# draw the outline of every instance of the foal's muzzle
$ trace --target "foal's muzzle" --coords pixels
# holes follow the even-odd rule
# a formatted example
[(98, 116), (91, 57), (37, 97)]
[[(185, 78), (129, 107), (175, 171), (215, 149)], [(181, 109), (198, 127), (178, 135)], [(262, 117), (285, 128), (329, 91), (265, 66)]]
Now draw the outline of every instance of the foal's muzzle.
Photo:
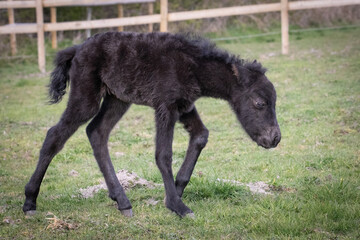
[(258, 138), (257, 144), (267, 149), (271, 148), (275, 148), (277, 146), (281, 139), (281, 134), (280, 130), (278, 126), (274, 127), (272, 127), (267, 130), (263, 135)]

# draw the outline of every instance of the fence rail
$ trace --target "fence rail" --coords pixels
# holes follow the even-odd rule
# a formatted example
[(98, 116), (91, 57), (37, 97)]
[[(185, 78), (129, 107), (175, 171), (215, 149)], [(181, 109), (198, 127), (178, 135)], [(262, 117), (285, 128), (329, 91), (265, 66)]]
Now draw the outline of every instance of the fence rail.
[[(0, 8), (8, 8), (9, 24), (0, 26), (0, 34), (10, 34), (10, 43), (13, 55), (16, 51), (16, 38), (15, 34), (30, 33), (37, 33), (38, 44), (38, 64), (41, 72), (45, 72), (45, 57), (44, 32), (51, 32), (52, 40), (52, 46), (56, 48), (56, 31), (88, 29), (114, 27), (119, 27), (119, 30), (123, 26), (149, 24), (149, 30), (152, 31), (152, 23), (160, 23), (160, 31), (165, 32), (168, 30), (168, 22), (172, 22), (196, 19), (243, 15), (271, 12), (280, 12), (281, 18), (282, 54), (288, 54), (289, 50), (289, 11), (331, 7), (336, 7), (352, 5), (360, 5), (360, 0), (322, 0), (300, 1), (279, 0), (279, 3), (262, 4), (231, 7), (212, 9), (176, 12), (168, 13), (168, 0), (160, 0), (160, 14), (153, 14), (153, 3), (156, 0), (103, 0), (99, 1), (93, 0), (48, 0), (16, 1), (8, 0), (6, 1), (0, 1)], [(89, 6), (114, 5), (118, 4), (119, 14), (118, 18), (94, 20), (82, 21), (56, 22), (56, 7), (65, 6)], [(131, 3), (149, 3), (149, 15), (130, 17), (122, 17), (122, 4), (128, 4)], [(21, 8), (36, 8), (36, 23), (23, 24), (14, 22), (14, 9)], [(50, 6), (51, 14), (51, 23), (45, 23), (43, 19), (43, 9)]]

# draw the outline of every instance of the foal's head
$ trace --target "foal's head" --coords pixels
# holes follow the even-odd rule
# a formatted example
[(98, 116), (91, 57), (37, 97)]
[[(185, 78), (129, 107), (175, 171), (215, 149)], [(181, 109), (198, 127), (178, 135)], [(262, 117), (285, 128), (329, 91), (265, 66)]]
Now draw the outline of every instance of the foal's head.
[(236, 63), (232, 65), (232, 69), (236, 78), (236, 83), (233, 88), (232, 91), (230, 103), (236, 114), (238, 119), (249, 136), (259, 145), (265, 148), (273, 148), (277, 146), (280, 141), (281, 137), (280, 129), (276, 117), (275, 109), (276, 101), (276, 93), (273, 85), (265, 75), (266, 69), (262, 68), (261, 64), (254, 61), (255, 62), (242, 64)]

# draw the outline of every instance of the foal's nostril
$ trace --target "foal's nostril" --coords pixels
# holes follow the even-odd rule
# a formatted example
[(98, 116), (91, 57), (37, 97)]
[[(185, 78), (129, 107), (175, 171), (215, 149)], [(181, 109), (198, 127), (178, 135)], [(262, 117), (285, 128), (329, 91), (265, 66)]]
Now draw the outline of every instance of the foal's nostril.
[(277, 146), (277, 145), (280, 141), (280, 137), (277, 135), (273, 138), (272, 145), (273, 147)]
[(273, 139), (272, 145), (275, 145), (277, 141), (278, 138), (277, 134)]
[(278, 127), (272, 127), (269, 135), (269, 142), (271, 147), (273, 148), (277, 146), (281, 139), (281, 135), (280, 130)]

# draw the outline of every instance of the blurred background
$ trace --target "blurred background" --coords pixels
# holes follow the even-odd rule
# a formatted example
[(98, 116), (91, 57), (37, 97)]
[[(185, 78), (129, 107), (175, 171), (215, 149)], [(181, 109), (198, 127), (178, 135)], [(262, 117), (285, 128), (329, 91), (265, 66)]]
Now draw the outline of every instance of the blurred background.
[[(265, 33), (280, 29), (280, 12), (267, 13), (248, 15), (191, 20), (176, 22), (169, 22), (168, 27), (168, 32), (195, 32), (211, 36), (220, 36), (247, 35), (257, 33)], [(312, 9), (289, 12), (289, 23), (291, 29), (303, 29), (355, 25), (360, 23), (360, 5), (352, 6)], [(169, 0), (168, 5), (169, 13), (174, 12), (198, 10), (227, 7), (271, 3), (279, 3), (279, 0), (225, 0), (221, 1), (201, 0)], [(86, 20), (88, 8), (84, 7), (57, 7), (57, 22)], [(93, 20), (97, 19), (118, 18), (118, 10), (116, 5), (98, 6), (91, 7), (92, 14), (91, 19)], [(59, 44), (65, 40), (70, 41), (74, 44), (81, 42), (87, 37), (86, 30), (77, 30), (73, 31), (58, 31), (57, 34)], [(148, 15), (148, 6), (147, 3), (123, 4), (123, 13), (124, 17)], [(14, 12), (16, 23), (36, 23), (36, 15), (35, 8), (17, 9)], [(17, 34), (17, 45), (21, 52), (22, 47), (36, 44), (36, 33), (32, 34)], [(0, 56), (6, 56), (11, 55), (9, 45), (9, 35), (0, 35)], [(136, 26), (125, 26), (123, 31), (148, 32), (148, 25), (138, 25)], [(0, 9), (0, 25), (4, 25), (8, 24), (8, 13), (7, 9)], [(44, 22), (50, 22), (50, 8), (44, 8)], [(90, 34), (113, 30), (117, 30), (117, 28), (107, 28), (103, 29), (92, 29)], [(154, 5), (154, 14), (160, 14), (160, 2), (156, 1)], [(153, 24), (153, 31), (159, 31), (159, 24)], [(50, 32), (45, 32), (46, 39), (50, 38)], [(67, 45), (72, 43), (67, 42)]]

